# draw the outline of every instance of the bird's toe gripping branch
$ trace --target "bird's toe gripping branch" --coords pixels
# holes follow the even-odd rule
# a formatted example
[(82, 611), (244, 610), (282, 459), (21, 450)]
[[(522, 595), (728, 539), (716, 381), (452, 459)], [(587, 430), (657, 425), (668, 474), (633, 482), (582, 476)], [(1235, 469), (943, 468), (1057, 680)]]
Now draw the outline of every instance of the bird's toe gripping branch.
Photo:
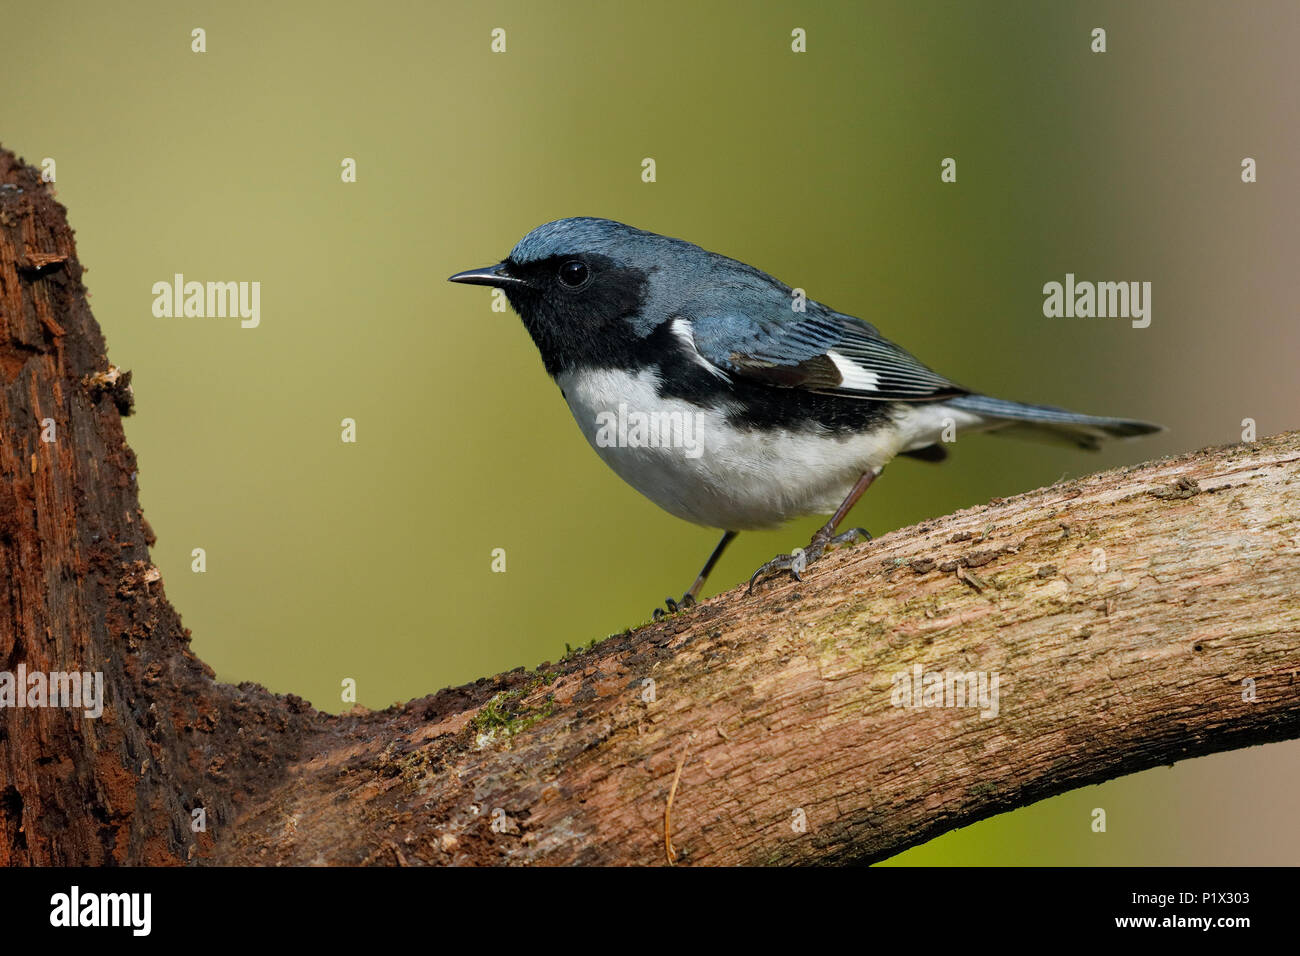
[(752, 594), (756, 582), (765, 574), (789, 571), (796, 581), (802, 581), (801, 574), (808, 565), (820, 559), (828, 548), (872, 540), (872, 536), (865, 529), (855, 528), (837, 535), (826, 533), (828, 529), (822, 528), (812, 539), (807, 548), (797, 549), (791, 554), (779, 555), (757, 569), (751, 577), (747, 594)]

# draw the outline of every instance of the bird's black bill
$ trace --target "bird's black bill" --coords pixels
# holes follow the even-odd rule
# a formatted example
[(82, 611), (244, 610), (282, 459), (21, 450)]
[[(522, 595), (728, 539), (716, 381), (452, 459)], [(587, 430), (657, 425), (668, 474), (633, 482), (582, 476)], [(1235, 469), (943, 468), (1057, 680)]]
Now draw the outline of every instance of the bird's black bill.
[(504, 287), (514, 285), (527, 285), (524, 280), (509, 274), (504, 263), (499, 263), (492, 266), (464, 271), (451, 276), (448, 281), (466, 284), (473, 284), (497, 287)]

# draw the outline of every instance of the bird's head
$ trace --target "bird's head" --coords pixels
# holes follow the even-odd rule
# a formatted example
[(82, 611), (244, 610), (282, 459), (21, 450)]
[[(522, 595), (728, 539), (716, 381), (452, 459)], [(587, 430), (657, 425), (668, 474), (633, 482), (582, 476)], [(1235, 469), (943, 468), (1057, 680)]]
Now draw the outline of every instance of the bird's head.
[(668, 318), (697, 282), (706, 279), (715, 256), (693, 245), (602, 218), (571, 218), (549, 222), (532, 230), (517, 243), (507, 258), (494, 265), (452, 275), (449, 281), (501, 288), (536, 342), (549, 372), (553, 375), (583, 360), (592, 361), (625, 350)]

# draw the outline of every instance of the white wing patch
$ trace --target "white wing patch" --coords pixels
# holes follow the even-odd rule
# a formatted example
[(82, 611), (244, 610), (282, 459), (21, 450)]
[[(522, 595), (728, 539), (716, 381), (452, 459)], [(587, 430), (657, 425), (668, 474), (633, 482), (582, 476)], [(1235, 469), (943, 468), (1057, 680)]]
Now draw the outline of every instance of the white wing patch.
[(841, 387), (845, 389), (865, 391), (875, 391), (879, 384), (879, 375), (861, 366), (833, 350), (828, 350), (826, 355), (834, 364), (842, 379)]

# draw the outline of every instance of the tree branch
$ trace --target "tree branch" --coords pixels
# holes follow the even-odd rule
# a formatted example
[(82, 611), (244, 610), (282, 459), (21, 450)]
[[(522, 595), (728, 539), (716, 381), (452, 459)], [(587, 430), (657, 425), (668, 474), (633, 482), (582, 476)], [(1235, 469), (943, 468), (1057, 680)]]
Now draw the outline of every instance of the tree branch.
[[(32, 171), (0, 151), (0, 225), (0, 630), (0, 670), (102, 670), (108, 703), (102, 719), (54, 708), (0, 710), (0, 863), (658, 863), (667, 860), (666, 825), (678, 864), (870, 862), (962, 825), (1070, 789), (1183, 758), (1300, 736), (1296, 678), (1300, 660), (1300, 433), (1107, 472), (905, 528), (816, 564), (806, 580), (733, 591), (691, 611), (616, 637), (533, 673), (519, 669), (381, 712), (331, 716), (253, 685), (223, 686), (197, 658), (148, 561), (152, 536), (140, 512), (119, 413), (129, 408), (129, 386), (108, 366), (63, 211)], [(997, 676), (996, 707), (900, 706), (918, 671)], [(57, 441), (40, 440), (45, 418), (56, 420)], [(206, 811), (207, 832), (191, 831), (194, 809)]]

